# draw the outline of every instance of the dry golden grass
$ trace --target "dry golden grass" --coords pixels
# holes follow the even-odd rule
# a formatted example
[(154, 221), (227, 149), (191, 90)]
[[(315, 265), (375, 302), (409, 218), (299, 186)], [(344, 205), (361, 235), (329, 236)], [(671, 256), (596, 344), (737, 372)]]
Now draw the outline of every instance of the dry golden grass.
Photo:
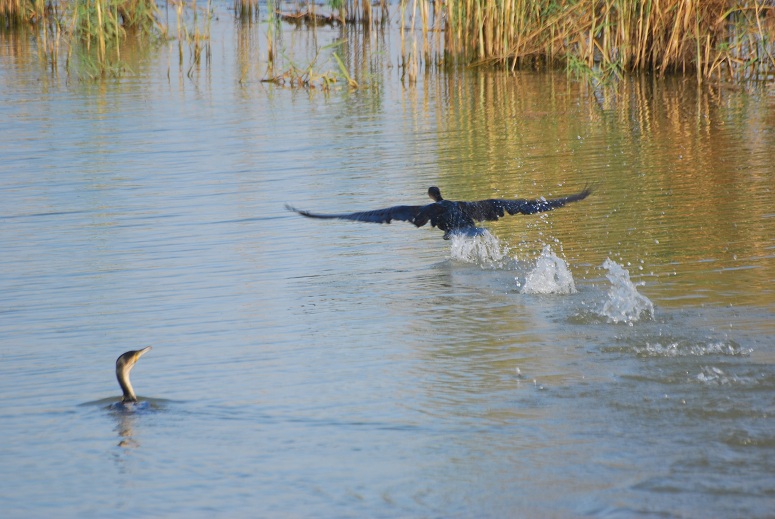
[(775, 4), (768, 0), (653, 0), (649, 1), (609, 0), (449, 0), (444, 11), (445, 45), (447, 51), (469, 63), (497, 63), (510, 67), (563, 64), (584, 65), (590, 69), (614, 67), (623, 71), (653, 70), (662, 73), (670, 71), (695, 72), (699, 78), (728, 74), (748, 78), (771, 74), (775, 65), (772, 46), (775, 39)]

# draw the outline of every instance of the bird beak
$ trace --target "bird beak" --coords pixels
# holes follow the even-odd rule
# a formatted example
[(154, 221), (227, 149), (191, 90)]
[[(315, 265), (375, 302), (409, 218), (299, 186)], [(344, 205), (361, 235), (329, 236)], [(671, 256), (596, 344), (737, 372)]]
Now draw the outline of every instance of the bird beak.
[(138, 359), (144, 354), (152, 349), (152, 348), (153, 347), (149, 346), (137, 351), (136, 359)]

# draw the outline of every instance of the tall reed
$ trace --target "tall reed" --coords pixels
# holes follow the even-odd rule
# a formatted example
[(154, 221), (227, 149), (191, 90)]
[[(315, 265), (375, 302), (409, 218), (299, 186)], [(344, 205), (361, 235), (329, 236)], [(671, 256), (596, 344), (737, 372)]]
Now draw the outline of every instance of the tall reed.
[(46, 17), (47, 10), (52, 9), (52, 4), (47, 4), (45, 0), (0, 0), (0, 30), (4, 29), (8, 29), (31, 23), (34, 24), (43, 21)]
[(775, 39), (775, 4), (769, 0), (448, 0), (444, 13), (445, 51), (452, 57), (470, 63), (496, 63), (510, 68), (573, 63), (577, 66), (585, 64), (590, 70), (600, 66), (630, 71), (642, 70), (696, 72), (699, 79), (727, 73), (733, 76), (751, 77), (772, 74), (774, 69), (773, 46)]
[(235, 0), (234, 5), (235, 12), (240, 19), (244, 21), (251, 21), (258, 18), (260, 10), (259, 11), (258, 0)]
[(60, 51), (66, 50), (66, 68), (69, 72), (71, 57), (76, 56), (75, 62), (80, 66), (82, 75), (92, 77), (118, 74), (123, 67), (121, 60), (121, 50), (128, 33), (140, 35), (144, 37), (164, 35), (166, 30), (158, 21), (159, 16), (156, 0), (0, 0), (0, 28), (9, 29), (24, 26), (33, 27), (39, 42), (39, 50), (53, 71), (57, 71)]
[(29, 1), (25, 0), (0, 0), (0, 29), (18, 26), (24, 23), (28, 20), (31, 6)]
[(75, 38), (75, 48), (84, 74), (91, 77), (111, 76), (119, 75), (124, 68), (121, 58), (121, 49), (128, 32), (147, 36), (157, 31), (165, 32), (157, 20), (158, 11), (155, 0), (74, 0), (64, 12), (65, 26), (66, 32)]
[(155, 0), (113, 0), (121, 20), (122, 25), (127, 29), (147, 32), (151, 32), (155, 29), (162, 29), (158, 21), (159, 10)]

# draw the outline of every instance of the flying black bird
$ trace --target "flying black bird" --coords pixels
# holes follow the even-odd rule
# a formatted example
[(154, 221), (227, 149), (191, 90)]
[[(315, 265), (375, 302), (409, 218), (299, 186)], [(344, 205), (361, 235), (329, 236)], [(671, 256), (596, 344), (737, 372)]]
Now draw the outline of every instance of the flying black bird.
[(430, 187), (427, 194), (434, 202), (427, 205), (419, 206), (402, 205), (369, 211), (339, 214), (322, 214), (299, 210), (286, 204), (286, 208), (306, 217), (324, 219), (341, 219), (377, 223), (390, 223), (394, 220), (410, 222), (419, 227), (429, 223), (445, 232), (443, 238), (448, 239), (455, 233), (475, 234), (482, 231), (476, 226), (476, 222), (497, 220), (506, 214), (513, 215), (518, 213), (527, 215), (552, 210), (585, 198), (593, 191), (588, 185), (581, 192), (567, 196), (548, 199), (491, 199), (469, 202), (444, 200), (438, 187)]

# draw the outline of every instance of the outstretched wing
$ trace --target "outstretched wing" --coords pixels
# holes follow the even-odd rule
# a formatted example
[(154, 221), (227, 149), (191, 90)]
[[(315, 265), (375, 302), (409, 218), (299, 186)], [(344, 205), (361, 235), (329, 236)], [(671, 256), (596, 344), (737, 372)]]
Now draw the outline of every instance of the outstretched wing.
[(434, 216), (443, 209), (436, 204), (429, 204), (425, 206), (411, 206), (403, 205), (369, 211), (339, 214), (323, 214), (300, 210), (286, 204), (286, 208), (306, 217), (322, 219), (340, 219), (364, 222), (389, 224), (393, 220), (410, 222), (419, 227), (423, 226)]
[(582, 200), (592, 193), (591, 186), (586, 186), (581, 192), (567, 196), (549, 199), (493, 199), (471, 202), (459, 202), (460, 209), (472, 219), (478, 221), (492, 221), (497, 220), (506, 214), (513, 215), (518, 213), (526, 215), (553, 210), (572, 202)]

